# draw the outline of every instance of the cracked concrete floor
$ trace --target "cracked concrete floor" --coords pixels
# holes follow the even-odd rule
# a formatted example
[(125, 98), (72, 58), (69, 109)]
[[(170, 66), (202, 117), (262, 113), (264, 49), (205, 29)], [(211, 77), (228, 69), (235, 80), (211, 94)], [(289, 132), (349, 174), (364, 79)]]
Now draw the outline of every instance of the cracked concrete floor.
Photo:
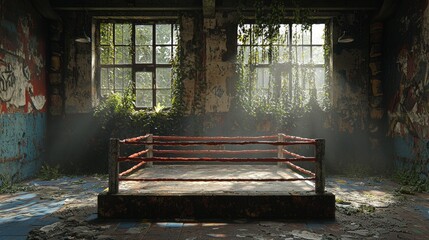
[(97, 219), (96, 208), (96, 195), (107, 187), (107, 178), (103, 176), (77, 176), (75, 177), (63, 177), (59, 179), (50, 181), (33, 180), (21, 183), (28, 187), (29, 191), (10, 194), (0, 194), (0, 239), (4, 240), (15, 239), (178, 239), (182, 240), (213, 239), (429, 239), (429, 193), (420, 193), (413, 195), (404, 195), (397, 192), (399, 186), (386, 179), (333, 177), (327, 179), (327, 191), (334, 193), (337, 199), (336, 219), (332, 221), (254, 221), (238, 220), (230, 222), (217, 221), (209, 222), (150, 222), (142, 220), (103, 220)]

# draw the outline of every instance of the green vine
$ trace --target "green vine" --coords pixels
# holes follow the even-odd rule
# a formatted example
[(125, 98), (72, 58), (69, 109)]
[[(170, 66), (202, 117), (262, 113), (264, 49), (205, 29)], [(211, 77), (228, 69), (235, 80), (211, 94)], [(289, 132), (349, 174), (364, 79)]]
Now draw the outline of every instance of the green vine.
[[(286, 11), (283, 1), (272, 1), (268, 7), (260, 0), (256, 0), (254, 4), (255, 12), (255, 19), (253, 24), (246, 24), (246, 20), (242, 10), (238, 11), (239, 17), (238, 42), (244, 46), (253, 44), (257, 41), (268, 48), (261, 47), (253, 48), (252, 53), (246, 52), (245, 47), (239, 47), (237, 56), (239, 79), (236, 86), (237, 92), (237, 108), (258, 120), (270, 119), (277, 127), (282, 129), (294, 127), (295, 120), (304, 114), (321, 105), (318, 101), (314, 69), (300, 66), (297, 62), (296, 56), (292, 52), (280, 51), (280, 45), (289, 41), (289, 34), (280, 34), (281, 28), (299, 25), (285, 24)], [(308, 9), (301, 9), (294, 1), (293, 24), (300, 24), (299, 28), (292, 27), (293, 35), (292, 40), (298, 41), (299, 34), (310, 31), (313, 23), (310, 19), (310, 15), (315, 11)], [(261, 63), (269, 67), (268, 91), (262, 92), (256, 88), (257, 68)], [(325, 54), (330, 54), (330, 49), (324, 47)], [(323, 96), (324, 102), (329, 100), (329, 95)], [(325, 66), (325, 72), (329, 73), (329, 66)], [(294, 41), (295, 46), (300, 44)], [(276, 59), (282, 59), (279, 63)]]
[(183, 67), (183, 51), (180, 46), (181, 40), (179, 31), (176, 31), (179, 45), (176, 49), (176, 53), (171, 63), (173, 72), (172, 85), (172, 106), (168, 109), (163, 106), (158, 105), (152, 109), (135, 109), (135, 95), (133, 86), (131, 81), (123, 94), (117, 93), (113, 93), (101, 101), (94, 111), (94, 116), (98, 123), (102, 131), (105, 131), (107, 135), (118, 137), (127, 137), (147, 133), (171, 135), (180, 131), (181, 129), (180, 119), (186, 110), (184, 99)]
[[(324, 33), (324, 39), (325, 39), (323, 47), (324, 53), (325, 63), (326, 61), (325, 68), (325, 83), (323, 87), (323, 95), (322, 102), (321, 106), (324, 111), (328, 111), (331, 110), (332, 106), (331, 86), (332, 78), (332, 71), (330, 63), (330, 60), (332, 52), (332, 46), (331, 37), (330, 39), (331, 33), (330, 28), (326, 27), (325, 26)], [(326, 26), (328, 26), (330, 22), (326, 22)]]

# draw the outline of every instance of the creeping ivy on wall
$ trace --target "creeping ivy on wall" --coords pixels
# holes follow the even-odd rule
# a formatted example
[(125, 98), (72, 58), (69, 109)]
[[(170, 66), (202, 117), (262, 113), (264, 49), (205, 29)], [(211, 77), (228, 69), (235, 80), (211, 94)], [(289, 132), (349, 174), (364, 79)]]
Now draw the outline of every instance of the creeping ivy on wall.
[(268, 118), (279, 127), (289, 126), (304, 114), (315, 108), (324, 110), (329, 108), (329, 86), (330, 71), (328, 63), (330, 55), (329, 38), (326, 34), (330, 34), (327, 30), (328, 23), (318, 23), (310, 20), (311, 9), (301, 9), (295, 2), (292, 20), (288, 20), (283, 1), (273, 1), (268, 8), (262, 0), (257, 0), (254, 5), (255, 11), (254, 20), (248, 19), (244, 16), (240, 16), (237, 40), (238, 44), (237, 55), (237, 69), (239, 76), (237, 83), (237, 106), (244, 112), (260, 121)]

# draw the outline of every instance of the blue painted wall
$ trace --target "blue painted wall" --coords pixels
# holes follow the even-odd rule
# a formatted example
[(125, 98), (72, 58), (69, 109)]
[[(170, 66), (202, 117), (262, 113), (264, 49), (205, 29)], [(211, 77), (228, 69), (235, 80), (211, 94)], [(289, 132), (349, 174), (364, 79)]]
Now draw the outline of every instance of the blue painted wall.
[(44, 158), (45, 149), (46, 123), (46, 113), (41, 113), (25, 114), (18, 113), (14, 114), (0, 114), (0, 121), (0, 174), (9, 178), (15, 181), (31, 177), (38, 171)]

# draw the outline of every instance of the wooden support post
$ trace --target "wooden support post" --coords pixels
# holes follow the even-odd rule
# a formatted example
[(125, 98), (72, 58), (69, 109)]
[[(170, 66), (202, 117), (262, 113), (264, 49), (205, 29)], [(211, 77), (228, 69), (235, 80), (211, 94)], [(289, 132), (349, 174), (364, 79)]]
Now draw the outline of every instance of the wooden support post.
[(316, 194), (323, 194), (325, 191), (325, 174), (323, 160), (324, 162), (325, 148), (325, 140), (323, 139), (316, 139), (316, 143), (315, 148), (316, 153), (315, 172), (316, 176), (315, 185), (315, 190)]
[[(146, 156), (149, 158), (152, 158), (153, 156), (153, 144), (149, 144), (148, 146), (147, 144), (148, 151)], [(148, 143), (153, 143), (153, 134), (149, 134), (149, 135), (146, 141)], [(147, 162), (145, 166), (147, 167), (151, 167), (153, 166), (153, 162)]]
[(118, 193), (119, 189), (119, 179), (118, 181), (119, 175), (119, 169), (117, 160), (119, 156), (119, 139), (115, 138), (110, 138), (109, 151), (108, 161), (109, 169), (109, 183), (108, 187), (109, 187), (108, 193), (110, 194), (114, 194)]
[[(283, 149), (284, 149), (284, 145), (278, 145), (278, 158), (280, 159), (284, 158)], [(283, 134), (278, 134), (278, 142), (282, 142), (284, 141), (284, 137)], [(284, 167), (287, 165), (283, 162), (279, 162), (277, 163), (278, 167)]]

